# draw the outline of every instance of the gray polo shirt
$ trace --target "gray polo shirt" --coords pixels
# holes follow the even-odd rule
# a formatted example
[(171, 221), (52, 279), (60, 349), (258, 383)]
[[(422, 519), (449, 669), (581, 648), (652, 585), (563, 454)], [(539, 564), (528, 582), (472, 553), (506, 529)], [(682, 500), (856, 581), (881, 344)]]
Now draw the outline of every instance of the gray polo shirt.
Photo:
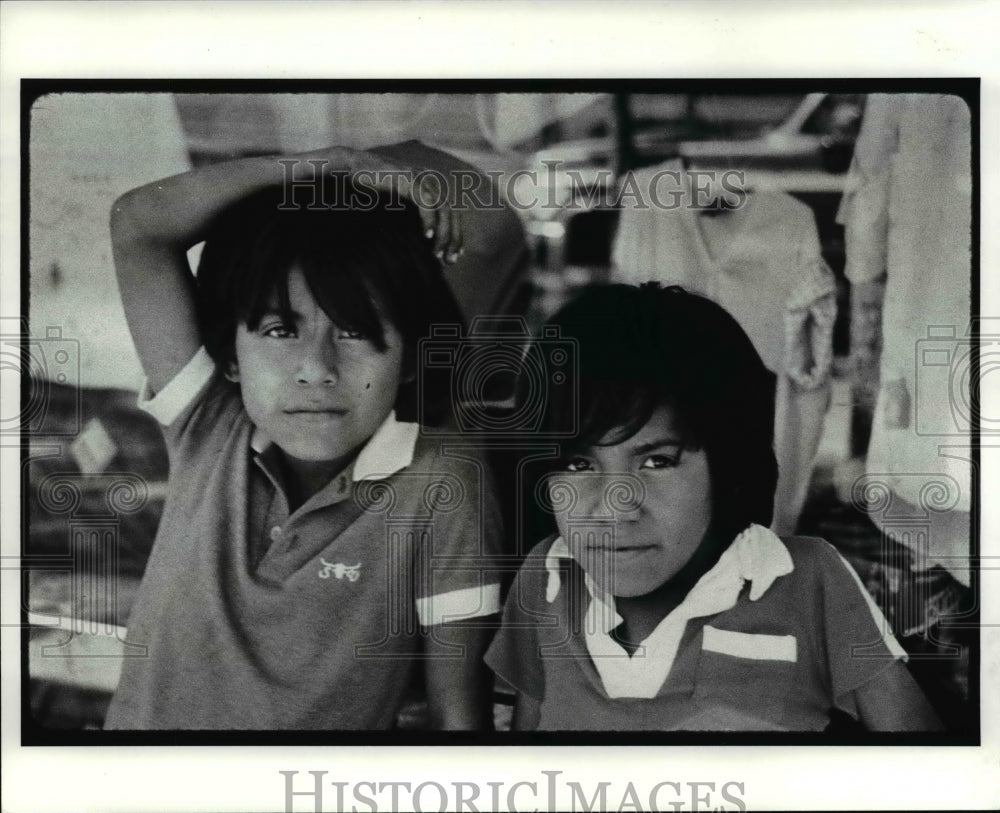
[(500, 523), (486, 463), (473, 449), (450, 452), (419, 433), (419, 426), (387, 419), (352, 464), (297, 510), (290, 514), (269, 449), (244, 411), (237, 386), (218, 377), (203, 349), (166, 388), (144, 406), (163, 423), (171, 464), (170, 494), (128, 628), (128, 642), (147, 647), (147, 657), (126, 659), (105, 725), (116, 729), (384, 729), (391, 726), (418, 664), (420, 628), (495, 613), (499, 608), (499, 579), (493, 560), (500, 547)]
[[(829, 724), (832, 707), (858, 717), (853, 692), (906, 654), (888, 632), (888, 624), (848, 564), (831, 545), (817, 538), (773, 539), (784, 550), (782, 566), (775, 568), (767, 562), (754, 568), (757, 578), (747, 584), (746, 571), (725, 576), (722, 561), (688, 595), (704, 587), (690, 612), (674, 610), (631, 658), (607, 634), (619, 621), (612, 606), (607, 618), (593, 608), (609, 609), (592, 594), (592, 586), (580, 567), (560, 551), (561, 538), (545, 540), (529, 554), (507, 596), (502, 626), (485, 658), (500, 678), (540, 703), (539, 730), (636, 730), (821, 731)], [(761, 595), (754, 595), (754, 582), (761, 582)], [(733, 588), (723, 602), (712, 603)]]

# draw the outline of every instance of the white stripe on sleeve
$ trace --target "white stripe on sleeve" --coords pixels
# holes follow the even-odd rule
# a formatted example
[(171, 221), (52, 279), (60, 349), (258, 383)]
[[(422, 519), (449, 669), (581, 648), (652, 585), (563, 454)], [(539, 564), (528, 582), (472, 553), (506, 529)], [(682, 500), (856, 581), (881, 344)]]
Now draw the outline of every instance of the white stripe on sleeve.
[(857, 573), (847, 560), (838, 551), (837, 553), (846, 569), (851, 575), (864, 598), (877, 628), (881, 631), (883, 640), (893, 657), (907, 661), (908, 655), (895, 638), (892, 633), (890, 624), (860, 579)]
[(144, 381), (138, 397), (138, 407), (152, 416), (163, 426), (169, 426), (183, 411), (211, 378), (215, 371), (215, 364), (203, 346), (198, 351), (174, 378), (159, 392), (154, 395), (150, 392), (148, 382)]
[(417, 599), (415, 603), (420, 624), (426, 627), (498, 613), (500, 609), (500, 584), (488, 584), (479, 586), (461, 589)]

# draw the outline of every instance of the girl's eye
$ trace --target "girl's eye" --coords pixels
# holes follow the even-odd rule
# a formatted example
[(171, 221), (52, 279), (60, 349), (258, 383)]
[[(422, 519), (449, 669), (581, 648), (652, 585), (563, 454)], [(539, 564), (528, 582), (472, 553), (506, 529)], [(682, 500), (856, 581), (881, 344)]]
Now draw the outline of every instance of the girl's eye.
[(287, 338), (294, 338), (296, 334), (294, 327), (281, 323), (263, 327), (261, 331), (262, 335), (266, 337), (282, 339)]
[(663, 469), (676, 467), (680, 461), (679, 457), (675, 458), (664, 455), (651, 455), (643, 460), (640, 468), (645, 469)]
[(579, 472), (591, 470), (591, 462), (585, 458), (579, 457), (575, 457), (566, 462), (565, 469), (571, 472)]
[(359, 330), (355, 330), (341, 329), (338, 334), (338, 338), (352, 340), (364, 340), (367, 338), (363, 332)]

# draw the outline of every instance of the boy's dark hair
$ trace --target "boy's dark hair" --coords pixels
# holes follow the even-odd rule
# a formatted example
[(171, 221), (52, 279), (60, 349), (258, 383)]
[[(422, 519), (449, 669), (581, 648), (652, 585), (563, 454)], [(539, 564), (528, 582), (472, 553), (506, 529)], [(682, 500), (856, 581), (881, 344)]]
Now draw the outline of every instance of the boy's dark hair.
[(641, 285), (601, 285), (588, 288), (550, 320), (563, 337), (577, 342), (578, 372), (573, 385), (556, 389), (546, 405), (545, 430), (566, 433), (577, 429), (573, 440), (562, 445), (563, 459), (601, 440), (614, 445), (634, 436), (661, 404), (674, 409), (688, 447), (706, 450), (713, 493), (713, 522), (722, 539), (731, 539), (753, 521), (766, 527), (771, 524), (778, 467), (773, 449), (775, 381), (739, 323), (715, 302), (675, 286), (663, 288), (657, 282)]
[[(424, 231), (419, 214), (412, 202), (328, 178), (326, 188), (267, 187), (246, 197), (224, 211), (209, 227), (198, 268), (196, 303), (201, 334), (207, 351), (222, 371), (235, 359), (235, 332), (241, 322), (254, 330), (275, 293), (280, 307), (289, 308), (288, 275), (294, 265), (300, 269), (313, 296), (333, 322), (344, 329), (361, 331), (381, 352), (386, 348), (382, 319), (394, 325), (404, 339), (404, 368), (414, 373), (414, 380), (401, 384), (395, 408), (398, 420), (437, 423), (449, 414), (450, 380), (418, 371), (417, 342), (430, 335), (434, 324), (463, 324), (462, 314)], [(417, 372), (424, 374), (423, 387), (418, 387)]]

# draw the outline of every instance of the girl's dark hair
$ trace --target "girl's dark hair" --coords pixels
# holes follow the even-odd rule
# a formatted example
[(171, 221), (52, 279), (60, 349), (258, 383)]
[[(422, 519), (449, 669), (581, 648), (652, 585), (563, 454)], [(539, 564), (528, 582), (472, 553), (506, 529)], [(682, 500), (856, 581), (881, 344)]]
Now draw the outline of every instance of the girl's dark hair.
[[(288, 275), (294, 266), (300, 269), (314, 298), (333, 322), (344, 329), (361, 331), (381, 351), (386, 350), (383, 319), (395, 326), (404, 339), (404, 366), (418, 375), (417, 343), (430, 335), (432, 324), (463, 324), (461, 313), (413, 204), (397, 196), (392, 199), (373, 190), (327, 179), (327, 185), (308, 189), (274, 186), (251, 194), (224, 211), (209, 228), (197, 273), (197, 311), (204, 346), (221, 370), (234, 360), (236, 328), (241, 322), (254, 329), (276, 295), (279, 308), (289, 308)], [(446, 375), (402, 383), (395, 407), (399, 420), (436, 424), (450, 414), (450, 383)]]
[(578, 366), (571, 386), (553, 388), (543, 417), (545, 431), (573, 438), (561, 445), (563, 459), (590, 445), (620, 443), (637, 433), (661, 404), (673, 408), (688, 447), (706, 450), (713, 492), (713, 519), (717, 532), (730, 539), (752, 522), (770, 526), (778, 467), (773, 449), (775, 378), (763, 364), (752, 343), (736, 320), (717, 303), (676, 286), (663, 288), (657, 282), (640, 285), (599, 285), (585, 290), (550, 320), (562, 339), (574, 340)]

